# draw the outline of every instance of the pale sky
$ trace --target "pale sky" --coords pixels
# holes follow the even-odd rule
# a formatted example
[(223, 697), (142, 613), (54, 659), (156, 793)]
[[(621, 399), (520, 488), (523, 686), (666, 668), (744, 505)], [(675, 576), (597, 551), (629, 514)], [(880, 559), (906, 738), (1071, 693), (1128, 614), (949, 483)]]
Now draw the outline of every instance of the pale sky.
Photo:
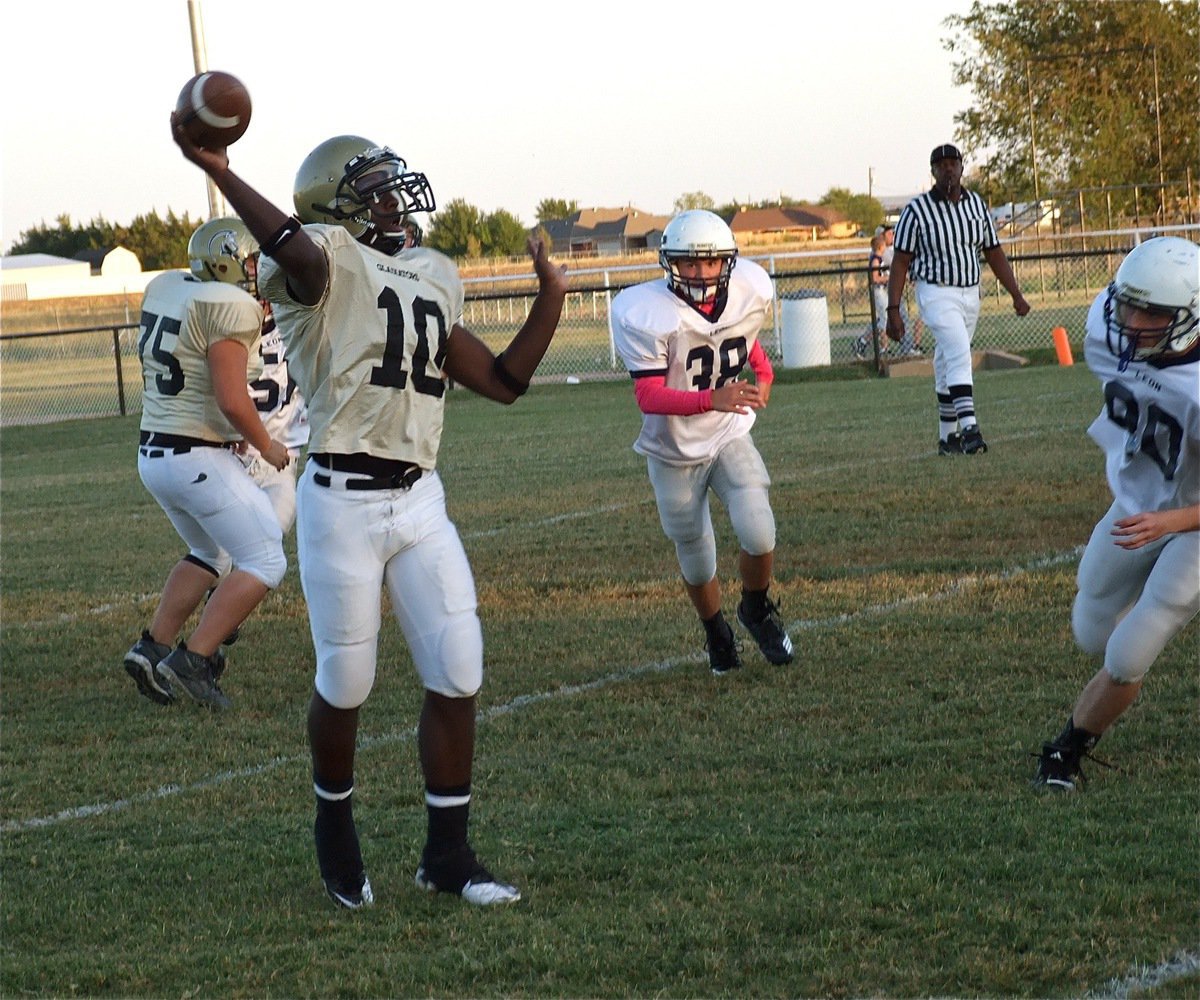
[[(702, 190), (718, 204), (788, 196), (813, 202), (834, 186), (883, 197), (911, 194), (929, 185), (928, 153), (938, 143), (957, 140), (953, 116), (970, 105), (971, 92), (952, 86), (945, 17), (968, 12), (970, 0), (858, 0), (854, 2), (631, 2), (396, 0), (198, 0), (209, 68), (231, 71), (245, 82), (255, 106), (249, 132), (229, 150), (232, 168), (287, 212), (296, 168), (315, 144), (349, 132), (392, 147), (429, 178), (439, 205), (459, 197), (487, 213), (503, 207), (531, 227), (542, 198), (575, 199), (581, 207), (633, 207), (669, 215), (677, 196)], [(3, 109), (0, 248), (6, 250), (23, 230), (66, 214), (78, 225), (99, 216), (122, 225), (149, 211), (208, 216), (207, 188), (202, 173), (184, 160), (170, 138), (168, 118), (181, 86), (194, 72), (188, 0), (20, 0), (7, 5), (0, 24), (0, 105)]]

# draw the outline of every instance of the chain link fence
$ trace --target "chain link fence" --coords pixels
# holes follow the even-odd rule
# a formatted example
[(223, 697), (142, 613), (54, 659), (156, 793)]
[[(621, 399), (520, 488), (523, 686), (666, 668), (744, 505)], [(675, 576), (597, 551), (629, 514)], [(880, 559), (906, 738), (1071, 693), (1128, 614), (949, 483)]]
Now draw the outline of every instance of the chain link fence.
[[(140, 412), (142, 383), (137, 348), (138, 326), (122, 317), (106, 324), (70, 329), (0, 335), (0, 425), (9, 426)], [(1096, 294), (1107, 285), (1119, 261), (1138, 240), (1168, 232), (1164, 230), (1118, 230), (1088, 234), (1033, 236), (1004, 244), (1013, 269), (1032, 310), (1026, 318), (1016, 317), (1007, 294), (985, 266), (981, 292), (984, 301), (973, 346), (1014, 353), (1053, 346), (1053, 328), (1064, 327), (1072, 344), (1081, 344), (1087, 310)], [(769, 254), (746, 253), (773, 276), (776, 298), (760, 338), (775, 367), (805, 366), (874, 364), (873, 349), (863, 362), (854, 351), (855, 339), (871, 328), (872, 314), (865, 249)], [(612, 346), (607, 314), (611, 299), (620, 289), (663, 274), (655, 262), (627, 266), (571, 270), (571, 286), (554, 341), (538, 370), (537, 381), (617, 379), (627, 375)], [(464, 324), (499, 353), (524, 320), (536, 290), (536, 280), (529, 274), (465, 279)], [(922, 330), (908, 283), (908, 312), (918, 339)], [(1170, 233), (1197, 240), (1200, 226), (1171, 227)], [(803, 310), (789, 309), (789, 303), (803, 303)], [(921, 344), (927, 353), (934, 346), (926, 340)]]

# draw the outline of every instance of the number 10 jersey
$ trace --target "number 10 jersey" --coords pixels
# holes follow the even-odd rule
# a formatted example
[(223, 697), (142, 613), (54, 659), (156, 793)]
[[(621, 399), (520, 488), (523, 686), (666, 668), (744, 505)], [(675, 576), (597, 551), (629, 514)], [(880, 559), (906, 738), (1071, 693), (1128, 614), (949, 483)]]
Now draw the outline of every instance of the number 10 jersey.
[(462, 318), (463, 288), (455, 264), (439, 252), (417, 246), (392, 257), (360, 244), (342, 226), (306, 225), (304, 231), (326, 255), (330, 278), (323, 298), (311, 307), (295, 302), (287, 292), (285, 272), (273, 261), (264, 256), (259, 281), (260, 293), (272, 303), (275, 319), (285, 343), (290, 370), (308, 405), (310, 430), (309, 453), (362, 454), (414, 463), (426, 470), (434, 470), (441, 436), (446, 382), (442, 369), (449, 332)]

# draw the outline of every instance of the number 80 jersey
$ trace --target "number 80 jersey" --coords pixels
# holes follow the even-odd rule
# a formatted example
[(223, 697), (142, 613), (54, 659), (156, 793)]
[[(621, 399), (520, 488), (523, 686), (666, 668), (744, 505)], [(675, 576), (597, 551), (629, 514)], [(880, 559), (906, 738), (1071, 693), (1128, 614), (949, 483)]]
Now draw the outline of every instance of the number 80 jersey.
[[(614, 346), (633, 378), (664, 375), (666, 388), (694, 392), (717, 388), (741, 375), (773, 299), (773, 284), (764, 269), (753, 261), (739, 258), (731, 274), (726, 305), (715, 323), (673, 294), (664, 278), (626, 288), (615, 297), (609, 310)], [(644, 414), (642, 429), (633, 450), (672, 465), (688, 465), (710, 461), (730, 440), (748, 433), (755, 419), (754, 411), (742, 414), (712, 410), (691, 415)]]
[(1132, 361), (1123, 372), (1107, 344), (1104, 303), (1108, 293), (1102, 292), (1092, 305), (1086, 321), (1085, 356), (1089, 367), (1104, 386), (1104, 407), (1087, 432), (1106, 454), (1106, 476), (1115, 501), (1129, 514), (1179, 508), (1200, 503), (1200, 363), (1195, 362), (1158, 367), (1146, 362)]
[(303, 230), (326, 254), (330, 278), (323, 299), (309, 308), (288, 295), (285, 272), (272, 260), (264, 256), (259, 277), (260, 294), (270, 301), (286, 348), (290, 371), (308, 405), (310, 430), (309, 453), (365, 454), (381, 458), (411, 462), (426, 470), (434, 469), (441, 436), (446, 382), (442, 368), (449, 332), (462, 318), (463, 290), (457, 268), (449, 258), (431, 249), (416, 247), (391, 257), (359, 243), (342, 226), (306, 225)]

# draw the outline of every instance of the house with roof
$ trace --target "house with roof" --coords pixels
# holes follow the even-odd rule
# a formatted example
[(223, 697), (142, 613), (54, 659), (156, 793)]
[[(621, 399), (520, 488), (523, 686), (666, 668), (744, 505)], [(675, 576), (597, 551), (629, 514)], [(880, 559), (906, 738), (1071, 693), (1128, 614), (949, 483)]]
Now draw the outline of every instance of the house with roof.
[(539, 226), (549, 234), (552, 241), (552, 252), (572, 256), (607, 256), (658, 248), (662, 232), (671, 217), (652, 214), (631, 206), (620, 208), (591, 208), (579, 210), (566, 219), (546, 221)]
[(820, 238), (851, 238), (857, 230), (857, 224), (834, 209), (826, 206), (804, 204), (798, 205), (739, 209), (728, 223), (736, 238), (753, 237), (756, 242), (784, 242), (815, 241)]

